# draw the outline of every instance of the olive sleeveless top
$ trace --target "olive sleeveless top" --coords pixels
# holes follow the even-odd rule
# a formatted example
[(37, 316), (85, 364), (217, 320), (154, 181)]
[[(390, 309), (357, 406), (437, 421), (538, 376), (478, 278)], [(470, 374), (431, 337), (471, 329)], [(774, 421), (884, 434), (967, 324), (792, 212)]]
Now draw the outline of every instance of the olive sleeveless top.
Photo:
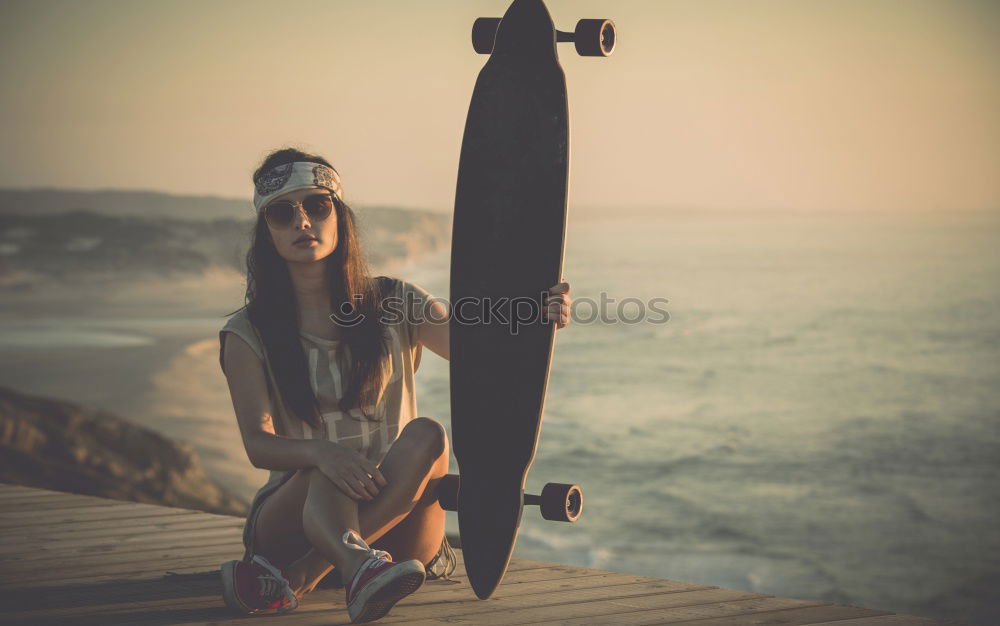
[[(389, 334), (387, 368), (376, 404), (365, 407), (370, 418), (364, 417), (359, 409), (340, 410), (338, 403), (346, 387), (344, 373), (350, 370), (344, 360), (350, 357), (350, 350), (345, 345), (345, 355), (339, 362), (336, 353), (339, 342), (300, 332), (299, 337), (307, 360), (310, 382), (320, 408), (321, 426), (315, 429), (289, 411), (284, 404), (259, 333), (250, 321), (245, 308), (230, 317), (219, 333), (220, 347), (220, 366), (225, 372), (223, 358), (226, 333), (236, 334), (250, 346), (265, 366), (268, 391), (273, 409), (273, 422), (275, 433), (283, 437), (306, 439), (324, 438), (352, 448), (373, 462), (379, 464), (403, 427), (417, 416), (414, 376), (420, 361), (423, 346), (417, 341), (417, 326), (413, 315), (401, 315), (385, 325)], [(255, 519), (263, 500), (294, 475), (295, 470), (271, 470), (268, 481), (258, 490), (252, 501), (244, 530), (245, 559), (252, 558)], [(431, 297), (423, 288), (404, 280), (391, 279), (392, 285), (389, 294), (400, 302), (413, 303), (413, 310), (420, 312)]]

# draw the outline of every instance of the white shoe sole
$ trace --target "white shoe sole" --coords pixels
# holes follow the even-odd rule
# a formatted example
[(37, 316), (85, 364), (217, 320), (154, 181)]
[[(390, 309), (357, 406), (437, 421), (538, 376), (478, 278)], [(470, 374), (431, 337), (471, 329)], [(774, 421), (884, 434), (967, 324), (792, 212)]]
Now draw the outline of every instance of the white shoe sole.
[(349, 607), (349, 612), (352, 622), (361, 623), (373, 621), (385, 616), (398, 601), (417, 590), (424, 582), (426, 575), (422, 564), (416, 560), (399, 563), (390, 570), (392, 578), (383, 582), (378, 588), (365, 588)]

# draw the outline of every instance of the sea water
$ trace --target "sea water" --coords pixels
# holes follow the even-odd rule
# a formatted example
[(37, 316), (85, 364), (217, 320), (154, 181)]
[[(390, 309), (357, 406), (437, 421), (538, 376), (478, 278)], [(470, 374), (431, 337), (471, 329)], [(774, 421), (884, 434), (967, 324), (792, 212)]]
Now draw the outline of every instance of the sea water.
[[(580, 483), (585, 493), (584, 515), (575, 525), (543, 521), (534, 506), (525, 509), (516, 556), (791, 597), (846, 603), (899, 612), (961, 617), (986, 623), (998, 615), (994, 590), (1000, 579), (1000, 505), (1000, 215), (982, 213), (609, 211), (570, 215), (564, 270), (582, 319), (557, 332), (540, 445), (526, 485), (535, 494), (547, 482)], [(447, 363), (426, 354), (417, 377), (420, 413), (448, 419)], [(639, 323), (588, 321), (602, 293), (616, 300), (666, 298), (669, 321), (654, 313)], [(447, 298), (447, 257), (442, 254), (407, 277)], [(637, 318), (635, 303), (607, 314)]]

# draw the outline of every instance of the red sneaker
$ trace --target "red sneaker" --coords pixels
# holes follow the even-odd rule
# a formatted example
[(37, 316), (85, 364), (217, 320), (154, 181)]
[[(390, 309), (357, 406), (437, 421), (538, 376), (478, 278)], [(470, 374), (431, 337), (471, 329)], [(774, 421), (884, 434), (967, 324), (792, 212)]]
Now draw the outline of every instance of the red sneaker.
[(255, 554), (250, 565), (243, 561), (231, 561), (223, 564), (221, 568), (223, 587), (223, 595), (226, 605), (235, 612), (243, 614), (251, 614), (276, 609), (280, 613), (288, 612), (298, 607), (298, 600), (282, 572), (263, 557)]
[(425, 570), (423, 565), (418, 559), (395, 563), (387, 552), (370, 548), (355, 535), (357, 541), (370, 551), (371, 556), (360, 566), (346, 590), (347, 603), (350, 619), (355, 623), (369, 622), (379, 619), (388, 613), (395, 603), (418, 589), (425, 581)]

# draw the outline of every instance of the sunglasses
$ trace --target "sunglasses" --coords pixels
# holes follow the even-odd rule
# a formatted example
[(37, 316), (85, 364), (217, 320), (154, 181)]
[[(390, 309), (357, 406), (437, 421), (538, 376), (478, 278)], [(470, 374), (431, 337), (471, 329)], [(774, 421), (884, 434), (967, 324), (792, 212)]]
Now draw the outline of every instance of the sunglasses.
[(297, 209), (301, 206), (310, 221), (322, 221), (329, 216), (334, 207), (333, 197), (329, 194), (317, 194), (306, 197), (302, 202), (278, 201), (270, 204), (264, 208), (264, 217), (269, 226), (276, 229), (284, 229), (291, 226), (297, 214)]

